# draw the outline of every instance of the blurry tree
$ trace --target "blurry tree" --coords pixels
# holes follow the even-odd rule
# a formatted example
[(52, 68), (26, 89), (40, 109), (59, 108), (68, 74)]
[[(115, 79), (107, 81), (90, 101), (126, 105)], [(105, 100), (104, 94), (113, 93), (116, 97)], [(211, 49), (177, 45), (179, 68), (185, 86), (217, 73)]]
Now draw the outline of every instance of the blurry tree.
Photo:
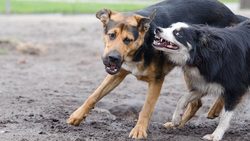
[(250, 8), (250, 0), (240, 0), (240, 8), (244, 9), (249, 8)]

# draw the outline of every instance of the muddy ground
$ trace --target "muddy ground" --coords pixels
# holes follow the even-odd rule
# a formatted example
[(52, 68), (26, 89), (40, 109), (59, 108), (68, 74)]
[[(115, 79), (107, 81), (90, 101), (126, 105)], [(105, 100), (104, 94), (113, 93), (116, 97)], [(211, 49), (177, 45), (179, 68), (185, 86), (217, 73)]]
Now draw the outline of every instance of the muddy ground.
[[(94, 15), (79, 15), (75, 16), (49, 15), (35, 15), (3, 16), (0, 16), (0, 39), (11, 40), (14, 42), (1, 42), (0, 49), (0, 141), (90, 141), (94, 140), (117, 141), (132, 140), (127, 137), (135, 124), (139, 111), (143, 104), (147, 87), (146, 83), (137, 81), (134, 76), (128, 76), (122, 84), (98, 103), (95, 109), (93, 110), (84, 123), (77, 127), (70, 126), (66, 124), (66, 120), (69, 116), (93, 91), (105, 77), (106, 73), (100, 57), (103, 46), (101, 35), (101, 24), (96, 20)], [(215, 98), (214, 96), (208, 96), (203, 99), (204, 105), (198, 112), (196, 116), (182, 129), (166, 129), (161, 125), (170, 120), (179, 97), (187, 92), (180, 69), (175, 69), (166, 78), (161, 95), (155, 109), (150, 125), (148, 133), (148, 140), (190, 141), (199, 141), (202, 136), (213, 131), (217, 125), (218, 119), (210, 120), (206, 118), (206, 113)], [(250, 105), (248, 104), (242, 110), (234, 120), (230, 129), (226, 134), (224, 139), (232, 141), (250, 141)], [(21, 53), (15, 49), (14, 41), (27, 42), (33, 44), (38, 44), (47, 48), (43, 54), (37, 55), (32, 55)]]

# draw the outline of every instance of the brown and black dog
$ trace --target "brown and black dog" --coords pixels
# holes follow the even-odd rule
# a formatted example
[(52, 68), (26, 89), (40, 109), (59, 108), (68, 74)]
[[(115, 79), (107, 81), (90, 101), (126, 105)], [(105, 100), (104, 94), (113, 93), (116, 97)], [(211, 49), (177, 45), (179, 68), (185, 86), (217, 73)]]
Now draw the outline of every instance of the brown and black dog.
[[(156, 26), (168, 27), (172, 23), (180, 21), (199, 24), (208, 24), (213, 26), (222, 27), (228, 26), (240, 22), (240, 18), (233, 14), (227, 7), (215, 0), (167, 0), (138, 11), (129, 13), (122, 13), (116, 12), (106, 9), (97, 12), (96, 17), (103, 23), (105, 48), (102, 59), (106, 70), (109, 73), (102, 83), (87, 99), (82, 106), (81, 106), (73, 113), (71, 115), (67, 122), (72, 125), (79, 125), (81, 121), (85, 119), (91, 110), (98, 101), (119, 85), (128, 74), (132, 74), (139, 80), (147, 82), (148, 84), (147, 98), (141, 111), (136, 125), (130, 133), (130, 137), (139, 139), (147, 137), (147, 130), (150, 118), (153, 112), (155, 105), (160, 94), (161, 89), (165, 76), (175, 67), (161, 51), (156, 51), (152, 46), (154, 36), (153, 32)], [(201, 105), (201, 101), (199, 100), (190, 104), (183, 116), (181, 126), (183, 125), (194, 115)], [(210, 111), (210, 118), (216, 117), (222, 108), (223, 103), (220, 98), (219, 98), (212, 109)]]

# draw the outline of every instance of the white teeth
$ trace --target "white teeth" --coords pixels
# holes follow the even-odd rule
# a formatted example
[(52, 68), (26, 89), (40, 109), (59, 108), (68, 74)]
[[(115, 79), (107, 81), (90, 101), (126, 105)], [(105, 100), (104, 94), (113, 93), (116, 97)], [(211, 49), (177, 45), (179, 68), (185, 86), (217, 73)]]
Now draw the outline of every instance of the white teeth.
[(163, 42), (163, 39), (161, 37), (160, 41)]

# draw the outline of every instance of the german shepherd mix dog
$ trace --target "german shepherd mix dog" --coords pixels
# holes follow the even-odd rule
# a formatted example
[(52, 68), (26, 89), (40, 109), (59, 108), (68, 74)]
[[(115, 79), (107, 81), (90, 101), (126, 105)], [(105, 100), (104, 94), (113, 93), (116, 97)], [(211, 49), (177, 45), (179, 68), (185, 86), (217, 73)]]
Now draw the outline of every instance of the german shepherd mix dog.
[[(96, 17), (103, 23), (105, 48), (102, 58), (104, 65), (108, 75), (101, 84), (75, 112), (70, 117), (67, 122), (72, 125), (79, 125), (82, 120), (84, 120), (96, 103), (116, 87), (128, 74), (132, 74), (138, 78), (136, 79), (148, 82), (148, 89), (146, 101), (139, 115), (139, 118), (136, 125), (131, 131), (129, 136), (133, 138), (147, 138), (147, 130), (150, 118), (157, 100), (160, 94), (161, 89), (165, 76), (174, 68), (175, 64), (171, 63), (166, 57), (163, 52), (155, 50), (152, 46), (154, 38), (154, 30), (158, 24), (158, 26), (167, 27), (171, 24), (180, 21), (198, 24), (206, 24), (218, 27), (223, 27), (233, 25), (240, 22), (245, 17), (238, 17), (231, 12), (226, 6), (215, 0), (168, 0), (156, 4), (135, 12), (123, 13), (116, 12), (106, 9), (97, 12)], [(201, 104), (199, 100), (194, 104), (193, 108), (189, 109), (183, 120), (183, 124), (192, 117)]]
[(182, 96), (179, 101), (172, 120), (173, 124), (179, 124), (184, 107), (190, 102), (194, 100), (199, 99), (205, 95), (210, 93), (220, 95), (223, 97), (224, 103), (224, 112), (221, 116), (219, 124), (214, 132), (203, 137), (205, 139), (216, 141), (221, 140), (225, 132), (229, 127), (231, 119), (240, 102), (244, 99), (243, 97), (248, 91), (250, 84), (250, 19), (233, 27), (225, 28), (214, 28), (206, 26), (191, 25), (184, 23), (176, 23), (167, 28), (156, 28), (156, 38), (153, 45), (156, 49), (163, 51), (166, 53), (170, 61), (177, 65), (182, 67), (185, 75), (191, 88), (189, 94)]

